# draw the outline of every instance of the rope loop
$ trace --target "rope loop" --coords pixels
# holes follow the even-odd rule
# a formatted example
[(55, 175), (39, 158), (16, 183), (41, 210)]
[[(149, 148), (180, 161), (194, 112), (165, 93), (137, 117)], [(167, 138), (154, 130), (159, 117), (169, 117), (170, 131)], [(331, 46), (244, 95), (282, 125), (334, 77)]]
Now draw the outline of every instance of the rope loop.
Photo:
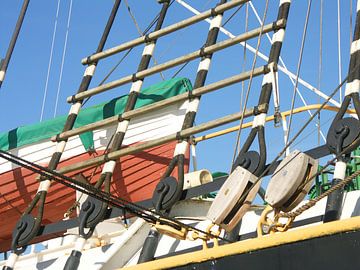
[(123, 122), (121, 121), (125, 120), (122, 116), (122, 114), (119, 114), (117, 118), (118, 123), (119, 122)]
[(70, 99), (70, 103), (76, 103), (77, 101), (75, 97), (75, 95), (72, 95)]
[(205, 50), (206, 46), (204, 44), (200, 49), (199, 55), (202, 59), (202, 57), (206, 57), (209, 56), (209, 53), (206, 53)]
[(144, 39), (145, 43), (149, 43), (153, 41), (153, 39), (149, 37), (149, 34), (146, 34), (144, 37)]
[(217, 15), (220, 13), (216, 11), (216, 7), (218, 6), (218, 3), (215, 7), (210, 10), (211, 14), (211, 18), (212, 16), (213, 18), (217, 16)]
[(197, 97), (197, 96), (193, 94), (193, 90), (191, 89), (189, 89), (188, 92), (188, 100), (190, 101)]
[(132, 73), (132, 82), (135, 82), (139, 80), (139, 79), (136, 74), (135, 72), (133, 75)]
[(178, 131), (176, 134), (176, 140), (179, 142), (183, 141), (182, 140), (181, 131)]

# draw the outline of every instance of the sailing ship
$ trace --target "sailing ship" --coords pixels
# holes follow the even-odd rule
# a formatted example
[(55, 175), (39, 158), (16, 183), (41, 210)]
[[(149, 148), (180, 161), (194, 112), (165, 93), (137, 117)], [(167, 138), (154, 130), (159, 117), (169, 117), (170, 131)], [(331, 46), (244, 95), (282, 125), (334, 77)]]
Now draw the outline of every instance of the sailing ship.
[[(323, 3), (316, 3), (320, 13), (319, 84), (317, 88), (301, 78), (301, 69), (313, 4), (311, 0), (306, 3), (287, 0), (272, 1), (222, 0), (201, 12), (182, 0), (163, 0), (143, 5), (156, 5), (159, 10), (147, 29), (139, 37), (109, 46), (105, 45), (122, 4), (139, 30), (139, 26), (127, 0), (115, 0), (95, 53), (81, 59), (86, 67), (78, 91), (66, 99), (71, 105), (67, 115), (16, 128), (0, 134), (0, 248), (4, 255), (0, 265), (5, 269), (183, 269), (233, 269), (239, 265), (253, 269), (300, 269), (309, 268), (328, 269), (357, 269), (360, 265), (356, 252), (360, 242), (359, 208), (360, 186), (359, 156), (360, 134), (360, 60), (358, 55), (360, 28), (360, 1), (350, 1), (350, 32), (354, 32), (349, 45), (348, 75), (343, 77), (339, 66), (339, 81), (328, 85), (330, 91), (321, 92)], [(233, 152), (227, 149), (227, 155), (233, 156), (230, 170), (226, 173), (198, 169), (196, 151), (198, 143), (237, 131)], [(202, 47), (159, 63), (151, 62), (163, 39), (204, 21), (209, 23), (202, 38)], [(124, 56), (141, 45), (143, 49), (135, 72), (125, 68), (126, 75), (108, 82), (104, 79), (97, 87), (90, 84), (104, 59), (126, 52)], [(199, 105), (211, 91), (217, 101), (205, 114), (210, 115), (220, 107), (228, 107), (225, 88), (242, 82), (243, 96), (240, 109), (236, 99), (237, 111), (204, 123), (195, 123), (199, 116)], [(30, 2), (25, 0), (7, 54), (1, 65), (0, 78), (1, 83), (6, 79), (8, 66)], [(96, 105), (84, 106), (87, 100), (107, 91), (127, 85), (128, 93)], [(296, 74), (288, 71), (282, 57), (295, 41), (299, 40), (299, 55)], [(287, 111), (280, 103), (282, 89), (281, 71), (290, 78), (294, 90), (282, 96), (291, 101)], [(317, 104), (307, 105), (299, 89), (299, 83), (323, 99)], [(244, 31), (235, 36), (224, 27), (245, 14)], [(217, 57), (228, 52), (232, 59), (240, 50), (245, 65), (234, 69), (228, 58), (219, 62)], [(175, 70), (174, 77), (146, 86), (147, 80), (154, 82), (152, 75)], [(175, 5), (193, 12), (193, 16), (177, 20), (177, 12), (170, 13)], [(206, 149), (207, 161), (219, 163), (222, 140), (212, 155)], [(298, 9), (305, 13), (303, 33), (292, 29), (300, 27), (295, 19)], [(211, 66), (221, 65), (221, 77), (231, 70), (231, 76), (221, 78), (211, 73)], [(208, 130), (220, 127), (239, 120), (240, 125), (208, 134)], [(314, 119), (318, 121), (310, 140), (304, 132)], [(299, 137), (306, 140), (302, 150), (295, 150), (294, 143), (299, 143)], [(294, 108), (297, 94), (307, 106)], [(255, 26), (249, 24), (250, 10), (259, 24)], [(254, 58), (245, 63), (247, 49), (254, 53)], [(320, 112), (330, 120), (320, 127)], [(196, 67), (190, 76), (179, 77), (180, 72), (191, 73), (191, 64)], [(263, 18), (257, 13), (256, 4), (263, 8)], [(274, 122), (274, 131), (268, 133), (270, 122)], [(267, 47), (262, 43), (267, 37), (271, 40)], [(221, 40), (221, 31), (230, 38)], [(254, 96), (254, 105), (250, 106), (250, 95)], [(300, 128), (290, 137), (290, 129)], [(309, 111), (310, 118), (304, 118), (304, 111)], [(249, 93), (256, 86), (261, 91)], [(327, 129), (326, 139), (321, 131)], [(344, 53), (339, 48), (339, 59)], [(70, 19), (72, 0), (68, 11)], [(323, 135), (325, 144), (319, 144)], [(338, 0), (338, 17), (341, 9)], [(294, 32), (288, 37), (289, 28)]]

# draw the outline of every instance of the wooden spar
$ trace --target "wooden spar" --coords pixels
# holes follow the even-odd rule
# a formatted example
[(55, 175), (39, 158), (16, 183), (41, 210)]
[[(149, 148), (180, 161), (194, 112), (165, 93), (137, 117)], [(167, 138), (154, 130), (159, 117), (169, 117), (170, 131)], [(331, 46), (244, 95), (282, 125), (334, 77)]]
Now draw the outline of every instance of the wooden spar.
[[(236, 126), (232, 127), (222, 130), (208, 134), (198, 137), (196, 137), (193, 141), (196, 143), (210, 139), (224, 135), (233, 132), (237, 131), (240, 128), (240, 124)], [(297, 108), (293, 110), (293, 114), (295, 114), (310, 110), (318, 109), (323, 105), (321, 104), (312, 104), (314, 105), (310, 105)], [(335, 111), (339, 111), (339, 108), (334, 106), (325, 105), (323, 108), (324, 110)], [(253, 123), (252, 121), (250, 122), (244, 123), (241, 127), (242, 128), (247, 128), (252, 127)], [(282, 112), (281, 115), (283, 118), (289, 116), (291, 112), (290, 110), (288, 111)], [(274, 119), (274, 115), (273, 115), (266, 117), (266, 122), (273, 121)], [(347, 114), (352, 114), (356, 113), (355, 110), (351, 109), (353, 110), (347, 110)]]
[(0, 89), (1, 87), (3, 82), (5, 78), (5, 76), (11, 57), (17, 41), (26, 12), (29, 4), (30, 0), (24, 0), (18, 19), (15, 28), (5, 57), (1, 63), (0, 66)]
[[(221, 118), (204, 123), (164, 137), (133, 146), (128, 147), (105, 155), (100, 156), (81, 162), (64, 167), (56, 171), (63, 174), (102, 164), (110, 160), (115, 160), (123, 156), (131, 154), (153, 147), (172, 141), (180, 139), (189, 137), (192, 135), (226, 124), (231, 122), (236, 121), (242, 118), (242, 113), (234, 113)], [(254, 114), (255, 108), (250, 109), (246, 110), (243, 117), (246, 118), (251, 116)], [(261, 105), (257, 107), (257, 112), (262, 112), (267, 109), (265, 105)]]
[[(127, 112), (124, 112), (121, 116), (122, 119), (130, 119), (159, 109), (179, 102), (187, 100), (189, 97), (189, 93), (184, 93), (152, 104)], [(193, 90), (191, 94), (192, 96), (202, 95), (217, 90), (221, 89), (225, 87), (248, 79), (251, 75), (251, 71), (247, 71), (236, 75), (216, 82)], [(87, 125), (64, 132), (58, 135), (51, 138), (52, 141), (56, 141), (56, 139), (64, 139), (90, 131), (110, 125), (119, 122), (119, 116), (113, 116), (100, 121), (95, 122)], [(268, 70), (267, 66), (263, 66), (255, 69), (252, 76), (255, 77), (266, 73)]]
[[(132, 82), (134, 77), (138, 79), (146, 77), (179, 65), (198, 58), (205, 54), (211, 54), (215, 52), (229, 47), (258, 36), (261, 31), (261, 27), (255, 29), (235, 37), (212, 45), (183, 56), (176, 58), (166, 62), (136, 73), (135, 74), (126, 76), (119, 79), (102, 85), (88, 90), (88, 91), (71, 96), (67, 98), (67, 103), (73, 103), (83, 99), (103, 92), (110, 89)], [(262, 31), (263, 34), (283, 28), (286, 24), (286, 20), (281, 19), (275, 22), (265, 25)]]
[(193, 24), (201, 21), (210, 17), (228, 10), (240, 5), (249, 1), (250, 0), (234, 0), (221, 5), (216, 6), (214, 9), (210, 9), (204, 12), (184, 20), (166, 27), (157, 31), (155, 31), (145, 36), (140, 37), (122, 44), (118, 46), (105, 50), (102, 52), (98, 52), (92, 55), (82, 59), (82, 64), (89, 64), (112, 55), (123, 51), (139, 45), (143, 43), (149, 42), (163, 36), (184, 28)]

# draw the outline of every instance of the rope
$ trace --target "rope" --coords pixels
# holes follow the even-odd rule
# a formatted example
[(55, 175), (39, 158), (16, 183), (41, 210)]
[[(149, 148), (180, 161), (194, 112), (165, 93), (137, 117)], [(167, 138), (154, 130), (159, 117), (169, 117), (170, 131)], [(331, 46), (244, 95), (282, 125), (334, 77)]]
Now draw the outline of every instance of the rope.
[[(290, 80), (293, 86), (295, 86), (295, 80), (294, 80), (283, 59), (280, 55), (279, 60), (279, 61), (282, 66), (278, 66), (279, 70), (286, 74)], [(261, 23), (261, 20), (253, 3), (251, 1), (247, 3), (251, 5), (250, 6), (258, 22)], [(301, 100), (305, 106), (308, 106), (307, 102), (306, 102), (297, 86), (296, 90)], [(299, 83), (303, 84), (303, 85), (310, 90), (314, 88), (308, 84), (304, 84), (300, 77), (299, 79)], [(326, 142), (325, 136), (324, 135), (322, 131), (320, 130), (321, 137), (322, 137), (324, 142)], [(270, 36), (267, 32), (266, 34), (267, 38), (268, 39), (271, 44), (272, 42)], [(286, 137), (286, 131), (284, 126), (283, 125), (284, 135), (285, 139)], [(309, 115), (312, 116), (312, 114), (310, 110), (308, 110)], [(318, 96), (319, 96), (319, 94), (315, 92)], [(320, 102), (321, 101), (317, 102), (320, 103)]]
[(11, 162), (49, 179), (64, 185), (72, 189), (80, 191), (112, 206), (118, 208), (123, 209), (153, 224), (160, 221), (168, 225), (175, 225), (204, 234), (211, 238), (216, 238), (228, 242), (232, 242), (227, 239), (212, 234), (202, 230), (183, 223), (173, 218), (164, 215), (156, 211), (131, 202), (98, 189), (91, 185), (77, 181), (72, 178), (29, 161), (2, 150), (0, 150), (0, 157), (1, 157)]
[[(133, 12), (132, 12), (127, 0), (124, 0), (129, 14), (138, 32), (140, 36), (144, 36), (144, 31), (143, 33), (137, 21)], [(157, 65), (158, 62), (156, 60), (154, 55), (153, 53), (152, 58), (153, 60), (155, 65)], [(163, 72), (159, 71), (161, 72), (159, 72), (162, 79), (163, 80), (165, 80), (165, 75), (164, 77)]]
[[(341, 26), (340, 9), (340, 0), (337, 0), (337, 28), (338, 46), (338, 72), (339, 82), (341, 82), (342, 75), (342, 71), (341, 62), (342, 62), (341, 57), (341, 46), (340, 31)], [(339, 92), (340, 95), (339, 99), (341, 104), (342, 96), (342, 90), (341, 88)]]
[[(356, 65), (349, 73), (349, 74), (335, 89), (325, 101), (317, 110), (307, 121), (303, 126), (295, 135), (285, 146), (273, 160), (270, 164), (253, 183), (251, 187), (244, 192), (244, 193), (239, 200), (244, 200), (249, 193), (257, 184), (273, 167), (289, 146), (293, 144), (293, 143), (297, 138), (305, 129), (311, 122), (314, 118), (323, 108), (331, 99), (346, 82), (350, 74), (354, 73), (356, 70), (360, 65)], [(331, 163), (328, 162), (323, 168), (327, 168)], [(317, 176), (317, 174), (314, 174), (316, 175), (310, 178), (311, 179)], [(337, 156), (333, 159), (334, 161), (337, 157)], [(340, 152), (339, 157), (341, 153)], [(321, 170), (320, 173), (322, 172)]]
[(245, 4), (241, 4), (235, 11), (234, 13), (233, 11), (233, 15), (232, 13), (227, 20), (222, 24), (222, 28), (223, 27), (228, 23), (229, 23), (232, 18), (238, 13)]
[(308, 201), (308, 202), (303, 205), (295, 210), (291, 212), (285, 213), (278, 214), (282, 217), (290, 218), (294, 218), (298, 216), (315, 205), (318, 202), (322, 199), (326, 197), (334, 191), (343, 187), (354, 179), (360, 175), (360, 170), (357, 171), (343, 180), (326, 191), (322, 194), (318, 196), (318, 197)]
[(66, 52), (67, 48), (68, 38), (70, 26), (72, 10), (73, 2), (73, 0), (70, 1), (68, 16), (67, 25), (67, 26), (64, 43), (64, 46), (62, 56), (61, 66), (60, 70), (59, 79), (58, 85), (56, 98), (55, 105), (54, 114), (54, 118), (55, 118), (57, 113), (58, 103), (60, 92), (62, 80), (63, 70), (65, 59)]
[[(128, 49), (121, 59), (115, 64), (112, 68), (101, 81), (98, 85), (99, 86), (103, 85), (112, 74), (126, 58), (134, 48), (133, 46), (132, 48)], [(158, 13), (157, 15), (150, 23), (143, 33), (143, 34), (147, 34), (155, 23), (158, 21), (159, 15)], [(83, 102), (83, 106), (89, 101), (91, 97), (89, 97)], [(169, 8), (174, 1), (175, 0), (172, 0), (173, 1), (169, 4)]]
[[(253, 74), (255, 67), (258, 54), (261, 42), (261, 38), (263, 33), (263, 29), (264, 27), (268, 9), (269, 0), (266, 0), (265, 8), (262, 21), (261, 28), (258, 38), (256, 48), (255, 54), (253, 60), (250, 76), (247, 90), (245, 98), (245, 102), (243, 106), (242, 113), (244, 115), (246, 109), (252, 82), (253, 78)], [(234, 148), (234, 152), (232, 160), (232, 163), (230, 167), (231, 168), (235, 160), (237, 151), (236, 150), (237, 148), (239, 143), (239, 139), (241, 134), (242, 128), (241, 129), (244, 120), (243, 116), (240, 121), (240, 127), (237, 134), (236, 146)]]
[[(318, 78), (318, 88), (321, 92), (321, 81), (322, 69), (322, 65), (323, 39), (323, 0), (321, 0), (320, 3), (320, 20), (319, 39), (319, 59)], [(318, 138), (318, 145), (320, 145), (320, 136), (321, 130), (320, 123), (321, 125), (320, 118), (320, 113), (319, 113), (317, 118)], [(318, 97), (318, 103), (320, 103), (320, 97)]]
[[(191, 61), (188, 61), (182, 65), (172, 76), (171, 78), (175, 78), (190, 62)], [(241, 8), (244, 4), (243, 4), (238, 7), (238, 8), (228, 19), (225, 23), (223, 23), (221, 27), (223, 27), (233, 19), (233, 18), (236, 14)], [(169, 49), (174, 47), (173, 45), (176, 43), (177, 39), (181, 37), (181, 32), (172, 42), (167, 48), (161, 55), (161, 57), (164, 53), (164, 52), (169, 50)], [(202, 6), (203, 10), (211, 1), (207, 1), (203, 7)]]
[[(349, 30), (350, 28), (349, 34), (350, 38), (350, 42), (349, 44), (353, 43), (352, 42), (352, 31), (353, 15), (353, 0), (349, 0), (350, 2), (350, 7), (349, 22)], [(351, 50), (351, 45), (350, 47), (350, 52)]]
[(299, 77), (301, 68), (303, 53), (304, 48), (306, 39), (307, 30), (309, 19), (311, 8), (312, 0), (308, 0), (308, 4), (305, 22), (304, 26), (302, 39), (300, 51), (298, 64), (297, 69), (296, 80), (294, 88), (293, 93), (291, 104), (291, 110), (289, 118), (289, 123), (286, 138), (286, 144), (287, 144), (290, 134), (291, 127), (295, 102), (296, 95), (297, 91), (296, 90), (298, 86)]
[[(244, 42), (243, 53), (243, 61), (242, 72), (244, 72), (246, 68), (247, 58), (247, 41)], [(242, 81), (241, 84), (240, 104), (240, 108), (243, 108), (244, 97), (245, 89), (245, 81)], [(249, 31), (248, 30), (249, 9), (249, 2), (246, 3), (245, 18), (245, 32)], [(241, 138), (239, 132), (237, 135), (235, 150), (237, 153), (238, 154), (240, 153), (240, 149), (239, 145), (241, 144)]]
[(44, 113), (45, 104), (47, 95), (49, 78), (50, 76), (50, 72), (52, 64), (53, 52), (54, 51), (55, 39), (57, 30), (57, 26), (59, 13), (61, 0), (58, 0), (57, 8), (56, 12), (54, 28), (53, 33), (49, 60), (47, 74), (45, 85), (44, 93), (43, 98), (41, 112), (40, 117), (40, 121), (42, 121)]

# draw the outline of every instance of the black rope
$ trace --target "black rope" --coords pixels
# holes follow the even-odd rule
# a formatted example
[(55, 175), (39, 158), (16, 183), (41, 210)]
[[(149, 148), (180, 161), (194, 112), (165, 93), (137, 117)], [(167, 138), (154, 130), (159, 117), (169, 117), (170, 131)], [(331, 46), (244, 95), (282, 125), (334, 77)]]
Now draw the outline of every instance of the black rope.
[(148, 222), (154, 224), (161, 221), (161, 223), (171, 226), (175, 225), (186, 228), (186, 229), (198, 232), (213, 238), (215, 237), (226, 242), (231, 242), (224, 238), (223, 238), (193, 227), (183, 223), (174, 218), (167, 217), (161, 213), (126, 200), (120, 197), (117, 197), (109, 193), (97, 189), (91, 185), (77, 181), (72, 178), (36, 164), (2, 150), (0, 150), (0, 157), (1, 157), (15, 164), (39, 174), (42, 176), (46, 177), (50, 180), (53, 180), (72, 189), (74, 189), (93, 197), (114, 207), (122, 209), (139, 217), (142, 218)]

